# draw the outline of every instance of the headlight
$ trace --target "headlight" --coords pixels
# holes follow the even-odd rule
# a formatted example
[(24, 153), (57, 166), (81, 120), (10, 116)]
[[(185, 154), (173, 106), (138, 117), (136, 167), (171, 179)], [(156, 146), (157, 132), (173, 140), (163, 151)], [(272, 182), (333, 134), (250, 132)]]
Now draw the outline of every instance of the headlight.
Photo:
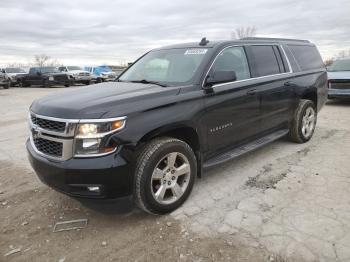
[(84, 123), (83, 121), (78, 124), (75, 139), (75, 156), (103, 155), (112, 152), (116, 150), (117, 146), (108, 142), (108, 135), (118, 131), (124, 128), (126, 123), (126, 118), (120, 118), (104, 122), (92, 122)]

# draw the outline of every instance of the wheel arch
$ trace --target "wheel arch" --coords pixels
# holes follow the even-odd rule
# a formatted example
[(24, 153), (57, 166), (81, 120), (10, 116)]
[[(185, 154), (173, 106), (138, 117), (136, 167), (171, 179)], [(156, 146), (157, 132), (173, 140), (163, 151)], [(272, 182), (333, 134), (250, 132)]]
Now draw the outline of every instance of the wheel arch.
[(195, 154), (197, 161), (197, 169), (198, 171), (197, 176), (200, 177), (202, 172), (201, 171), (201, 140), (199, 135), (196, 129), (190, 125), (185, 123), (177, 123), (177, 124), (165, 126), (160, 127), (153, 130), (144, 135), (138, 142), (138, 147), (157, 137), (172, 137), (183, 141), (187, 143), (191, 147)]
[(317, 111), (318, 109), (318, 103), (317, 88), (315, 87), (311, 87), (306, 90), (301, 94), (300, 99), (306, 99), (312, 101), (315, 105)]

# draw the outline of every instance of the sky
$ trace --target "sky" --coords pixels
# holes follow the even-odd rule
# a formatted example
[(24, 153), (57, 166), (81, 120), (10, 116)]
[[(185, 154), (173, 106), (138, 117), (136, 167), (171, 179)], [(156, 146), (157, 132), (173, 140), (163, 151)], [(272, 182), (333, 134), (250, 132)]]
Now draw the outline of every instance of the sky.
[(238, 27), (255, 26), (257, 31), (257, 36), (308, 39), (317, 45), (324, 59), (334, 56), (341, 51), (350, 49), (350, 0), (342, 0), (325, 1), (319, 0), (253, 0), (247, 1), (225, 0), (206, 1), (200, 0), (186, 0), (166, 1), (144, 0), (140, 1), (130, 0), (126, 1), (118, 0), (111, 1), (101, 0), (96, 1), (84, 0), (0, 0), (0, 65), (5, 65), (9, 63), (28, 63), (33, 61), (34, 54), (45, 54), (63, 64), (75, 65), (119, 64), (133, 61), (150, 49), (176, 43), (199, 41), (204, 35), (210, 40), (230, 39), (233, 31)]

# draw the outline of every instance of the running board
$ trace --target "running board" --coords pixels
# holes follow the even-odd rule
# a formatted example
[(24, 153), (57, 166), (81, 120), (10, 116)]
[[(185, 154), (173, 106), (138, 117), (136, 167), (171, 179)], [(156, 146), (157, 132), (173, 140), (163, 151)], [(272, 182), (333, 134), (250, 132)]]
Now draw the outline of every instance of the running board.
[(230, 151), (221, 154), (204, 162), (203, 167), (205, 169), (228, 161), (238, 157), (242, 155), (257, 149), (282, 137), (288, 134), (289, 130), (288, 129), (284, 129), (275, 132), (251, 142), (238, 147)]

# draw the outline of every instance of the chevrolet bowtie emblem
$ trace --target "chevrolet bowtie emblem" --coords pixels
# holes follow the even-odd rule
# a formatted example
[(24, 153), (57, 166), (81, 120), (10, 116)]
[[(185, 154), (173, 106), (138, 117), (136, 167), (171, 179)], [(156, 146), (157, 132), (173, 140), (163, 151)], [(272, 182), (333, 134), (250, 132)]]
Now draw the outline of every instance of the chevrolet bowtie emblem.
[(34, 127), (32, 129), (32, 133), (33, 139), (39, 138), (41, 136), (41, 132), (39, 131)]

